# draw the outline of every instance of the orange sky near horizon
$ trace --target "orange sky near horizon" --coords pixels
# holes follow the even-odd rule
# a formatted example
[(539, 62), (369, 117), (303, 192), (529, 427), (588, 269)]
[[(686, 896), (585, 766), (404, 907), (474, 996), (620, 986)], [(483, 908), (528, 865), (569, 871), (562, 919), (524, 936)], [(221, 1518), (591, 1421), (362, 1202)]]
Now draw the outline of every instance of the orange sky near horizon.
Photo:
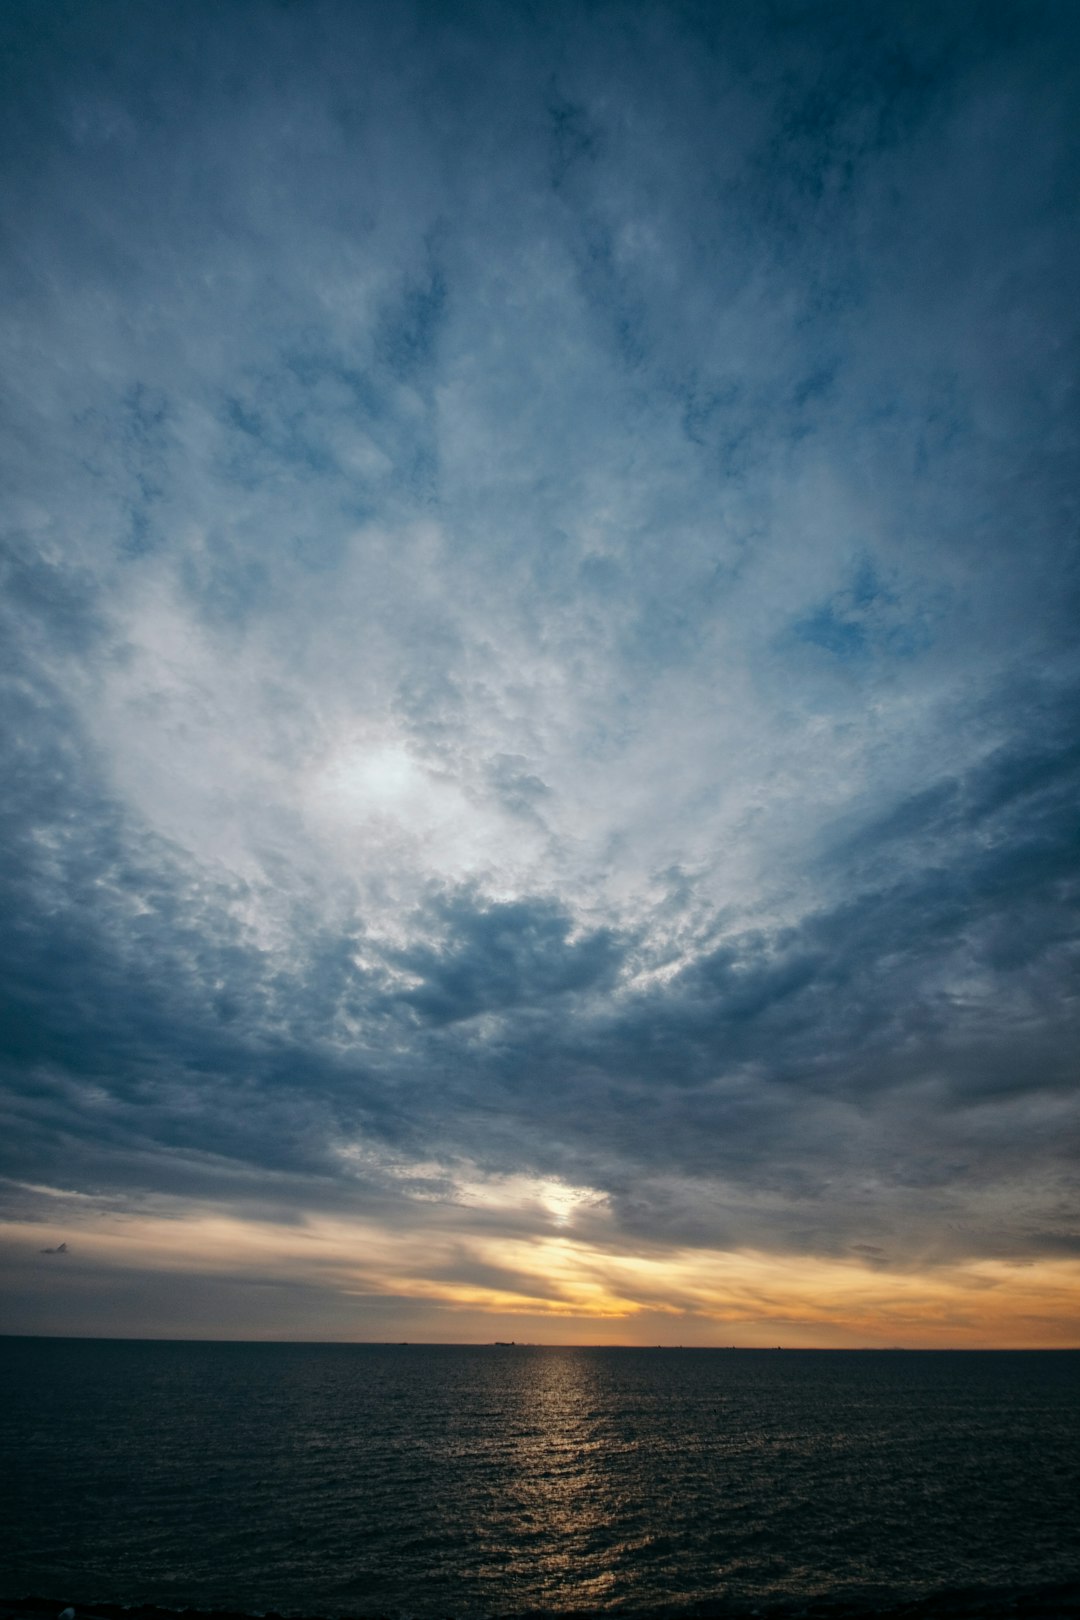
[(62, 1199), (66, 1254), (47, 1253), (58, 1241), (48, 1225), (0, 1223), (0, 1261), (15, 1308), (8, 1331), (149, 1337), (477, 1341), (500, 1338), (571, 1344), (783, 1345), (787, 1347), (1060, 1348), (1080, 1345), (1080, 1261), (1063, 1257), (1018, 1263), (994, 1258), (890, 1268), (858, 1256), (836, 1257), (654, 1246), (647, 1254), (557, 1229), (508, 1235), (442, 1221), (437, 1229), (397, 1230), (313, 1214), (296, 1223), (245, 1219), (215, 1211), (121, 1214), (78, 1199)]

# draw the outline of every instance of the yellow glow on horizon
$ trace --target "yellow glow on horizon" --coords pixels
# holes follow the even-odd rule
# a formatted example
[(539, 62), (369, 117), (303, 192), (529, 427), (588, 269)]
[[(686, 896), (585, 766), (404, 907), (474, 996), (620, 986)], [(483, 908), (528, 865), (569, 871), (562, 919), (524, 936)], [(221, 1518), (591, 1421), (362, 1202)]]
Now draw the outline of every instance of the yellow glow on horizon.
[[(438, 1223), (406, 1230), (313, 1215), (297, 1223), (258, 1221), (203, 1209), (184, 1216), (116, 1214), (66, 1205), (64, 1221), (72, 1252), (63, 1259), (72, 1267), (85, 1258), (107, 1273), (148, 1272), (260, 1282), (300, 1282), (340, 1299), (381, 1295), (428, 1303), (446, 1318), (445, 1338), (454, 1338), (454, 1321), (491, 1322), (491, 1337), (501, 1336), (497, 1322), (525, 1321), (548, 1342), (618, 1341), (655, 1342), (659, 1331), (669, 1341), (692, 1343), (879, 1344), (918, 1347), (1079, 1344), (1080, 1340), (1080, 1261), (1058, 1258), (1020, 1264), (988, 1259), (902, 1270), (869, 1267), (862, 1259), (666, 1248), (636, 1255), (577, 1239), (560, 1227), (558, 1198), (581, 1192), (554, 1184), (553, 1230), (510, 1237), (448, 1225), (442, 1208)], [(42, 1227), (0, 1223), (0, 1242), (9, 1254), (37, 1252)]]

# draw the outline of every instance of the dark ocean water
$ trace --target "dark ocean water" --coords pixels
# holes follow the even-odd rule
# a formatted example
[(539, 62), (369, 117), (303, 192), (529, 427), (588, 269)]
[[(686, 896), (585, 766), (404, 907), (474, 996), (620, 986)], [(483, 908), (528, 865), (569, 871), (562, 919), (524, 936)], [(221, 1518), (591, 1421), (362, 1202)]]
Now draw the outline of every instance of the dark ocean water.
[(858, 1608), (964, 1587), (1017, 1587), (1074, 1579), (1080, 1571), (1080, 1353), (893, 1353), (189, 1344), (0, 1339), (0, 1593), (38, 1592), (77, 1602), (107, 1601), (324, 1614), (482, 1615), (589, 1608), (648, 1612), (836, 1597)]

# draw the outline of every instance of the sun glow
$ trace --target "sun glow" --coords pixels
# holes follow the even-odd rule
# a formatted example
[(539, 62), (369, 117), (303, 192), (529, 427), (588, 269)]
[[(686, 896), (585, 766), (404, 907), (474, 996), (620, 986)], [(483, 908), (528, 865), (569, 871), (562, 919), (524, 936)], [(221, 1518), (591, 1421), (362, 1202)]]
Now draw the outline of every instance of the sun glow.
[(350, 750), (334, 760), (324, 774), (323, 785), (328, 797), (345, 811), (351, 811), (360, 815), (384, 812), (406, 817), (427, 813), (433, 785), (427, 775), (402, 745), (388, 743), (367, 749)]
[(424, 872), (446, 878), (466, 878), (495, 865), (515, 870), (537, 855), (536, 831), (507, 816), (482, 782), (471, 782), (465, 765), (455, 771), (419, 757), (402, 737), (392, 732), (375, 731), (368, 735), (338, 740), (320, 768), (312, 773), (303, 795), (305, 820), (311, 832), (340, 856), (347, 868), (366, 869), (372, 861), (409, 868), (418, 860)]
[(577, 1212), (589, 1208), (596, 1208), (606, 1203), (606, 1195), (592, 1188), (573, 1186), (560, 1180), (529, 1177), (525, 1175), (506, 1175), (458, 1182), (458, 1196), (463, 1204), (499, 1211), (539, 1212), (548, 1218), (558, 1227), (567, 1227)]
[[(424, 1337), (446, 1340), (500, 1336), (499, 1319), (547, 1342), (783, 1343), (789, 1346), (904, 1345), (913, 1347), (1066, 1344), (1080, 1341), (1080, 1261), (1060, 1259), (1021, 1265), (993, 1259), (900, 1271), (868, 1266), (863, 1259), (671, 1248), (628, 1253), (610, 1228), (604, 1238), (575, 1236), (567, 1226), (584, 1207), (602, 1224), (604, 1214), (577, 1189), (540, 1181), (532, 1184), (531, 1210), (547, 1209), (546, 1230), (490, 1231), (477, 1224), (507, 1203), (422, 1205), (410, 1230), (313, 1214), (297, 1224), (237, 1218), (212, 1211), (134, 1216), (59, 1200), (70, 1248), (63, 1261), (69, 1277), (88, 1266), (101, 1296), (130, 1288), (132, 1274), (186, 1276), (194, 1285), (225, 1278), (237, 1287), (298, 1286), (358, 1311), (345, 1337), (366, 1338), (362, 1302), (384, 1299), (428, 1308)], [(10, 1222), (0, 1227), (6, 1269), (25, 1273), (40, 1249), (42, 1229)], [(509, 1201), (511, 1189), (504, 1184), (495, 1194)]]

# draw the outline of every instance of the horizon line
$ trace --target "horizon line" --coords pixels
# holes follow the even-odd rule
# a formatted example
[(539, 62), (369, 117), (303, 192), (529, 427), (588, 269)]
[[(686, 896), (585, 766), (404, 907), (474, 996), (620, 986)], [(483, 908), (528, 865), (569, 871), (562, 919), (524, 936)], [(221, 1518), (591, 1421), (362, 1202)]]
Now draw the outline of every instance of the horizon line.
[(167, 1336), (143, 1334), (40, 1333), (0, 1331), (0, 1340), (43, 1340), (78, 1343), (124, 1343), (208, 1345), (220, 1344), (343, 1348), (423, 1348), (613, 1350), (649, 1350), (804, 1354), (835, 1353), (882, 1354), (1074, 1354), (1080, 1352), (1080, 1344), (1066, 1345), (852, 1345), (692, 1344), (629, 1342), (616, 1344), (590, 1341), (576, 1342), (475, 1340), (328, 1339)]

